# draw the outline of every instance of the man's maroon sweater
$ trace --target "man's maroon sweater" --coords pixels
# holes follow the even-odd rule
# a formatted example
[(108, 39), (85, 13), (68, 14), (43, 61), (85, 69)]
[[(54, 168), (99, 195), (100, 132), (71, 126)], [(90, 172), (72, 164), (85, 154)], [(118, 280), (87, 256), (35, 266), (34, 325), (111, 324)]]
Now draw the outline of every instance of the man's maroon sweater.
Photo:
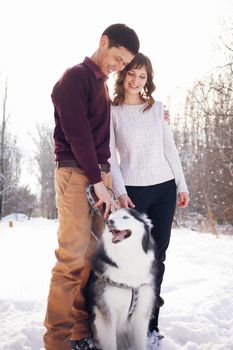
[(89, 178), (91, 184), (101, 181), (100, 169), (98, 164), (108, 164), (108, 160), (110, 156), (109, 144), (110, 134), (110, 102), (107, 91), (106, 82), (106, 77), (95, 63), (86, 57), (83, 62), (67, 70), (53, 88), (52, 95), (52, 100), (54, 105), (55, 127), (54, 133), (55, 149), (55, 161), (75, 159), (78, 164), (84, 171)]

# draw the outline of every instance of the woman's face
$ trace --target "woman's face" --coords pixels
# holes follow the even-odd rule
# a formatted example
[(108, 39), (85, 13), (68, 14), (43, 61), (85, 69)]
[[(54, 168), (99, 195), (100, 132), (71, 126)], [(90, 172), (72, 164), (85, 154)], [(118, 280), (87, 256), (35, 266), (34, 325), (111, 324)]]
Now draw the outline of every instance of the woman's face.
[(141, 66), (143, 67), (136, 69), (132, 69), (128, 71), (127, 72), (124, 81), (124, 87), (125, 93), (130, 94), (139, 94), (146, 84), (147, 80), (147, 74), (145, 66)]

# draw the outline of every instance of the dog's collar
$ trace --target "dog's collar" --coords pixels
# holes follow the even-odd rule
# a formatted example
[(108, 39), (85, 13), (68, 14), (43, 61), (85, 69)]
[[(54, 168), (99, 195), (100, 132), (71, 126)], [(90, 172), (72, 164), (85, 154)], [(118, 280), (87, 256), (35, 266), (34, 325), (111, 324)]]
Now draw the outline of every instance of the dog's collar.
[(130, 317), (133, 313), (137, 305), (139, 290), (140, 287), (146, 285), (151, 285), (148, 283), (143, 283), (141, 284), (137, 287), (136, 288), (128, 285), (125, 283), (121, 283), (114, 281), (113, 281), (108, 277), (105, 276), (97, 271), (94, 271), (94, 273), (99, 279), (108, 284), (112, 286), (113, 286), (124, 289), (130, 289), (132, 292), (132, 296), (130, 305), (128, 313), (128, 317)]

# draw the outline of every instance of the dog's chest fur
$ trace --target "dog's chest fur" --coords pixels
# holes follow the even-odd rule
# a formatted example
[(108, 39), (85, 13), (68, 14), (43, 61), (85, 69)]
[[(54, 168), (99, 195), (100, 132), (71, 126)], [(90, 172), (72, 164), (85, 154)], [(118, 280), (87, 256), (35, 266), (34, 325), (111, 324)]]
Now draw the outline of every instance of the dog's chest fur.
[(153, 282), (154, 277), (152, 272), (152, 268), (154, 260), (154, 255), (152, 251), (147, 254), (141, 251), (136, 253), (135, 251), (127, 252), (127, 256), (124, 255), (124, 252), (118, 251), (117, 257), (111, 254), (109, 256), (113, 261), (117, 263), (118, 268), (109, 265), (105, 266), (104, 274), (110, 277), (110, 279), (119, 283), (124, 283), (132, 287), (136, 288), (142, 284), (146, 283), (149, 284)]

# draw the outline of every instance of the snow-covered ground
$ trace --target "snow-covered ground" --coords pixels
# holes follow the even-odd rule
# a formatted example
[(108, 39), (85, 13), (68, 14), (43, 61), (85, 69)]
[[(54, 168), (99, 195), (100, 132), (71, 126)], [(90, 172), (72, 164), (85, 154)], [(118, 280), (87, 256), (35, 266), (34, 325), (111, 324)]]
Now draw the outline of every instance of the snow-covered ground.
[[(166, 302), (161, 311), (160, 328), (165, 338), (158, 349), (162, 350), (233, 350), (233, 236), (222, 236), (218, 238), (208, 233), (202, 234), (188, 230), (173, 230), (171, 242), (167, 256), (166, 271), (163, 287), (163, 296)], [(13, 227), (9, 227), (9, 218), (0, 223), (0, 274), (1, 278), (0, 293), (0, 350), (39, 350), (43, 348), (42, 337), (44, 332), (43, 323), (51, 269), (55, 261), (54, 256), (54, 250), (56, 246), (56, 238), (57, 222), (43, 219), (34, 219), (22, 221), (13, 221)], [(17, 219), (25, 219), (21, 217)]]

